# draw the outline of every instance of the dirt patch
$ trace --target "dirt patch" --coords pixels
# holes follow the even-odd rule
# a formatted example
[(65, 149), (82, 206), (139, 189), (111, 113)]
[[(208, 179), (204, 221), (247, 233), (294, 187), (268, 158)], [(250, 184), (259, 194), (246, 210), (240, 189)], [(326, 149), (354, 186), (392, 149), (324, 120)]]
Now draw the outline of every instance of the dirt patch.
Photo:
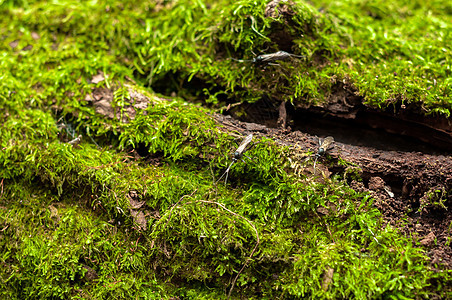
[(141, 110), (145, 109), (150, 102), (150, 99), (132, 89), (128, 89), (127, 101), (126, 105), (121, 105), (115, 104), (114, 98), (114, 94), (112, 90), (107, 88), (94, 88), (91, 94), (89, 94), (85, 97), (85, 101), (91, 102), (94, 106), (97, 113), (101, 114), (113, 119), (114, 118), (120, 119), (124, 122), (128, 122), (129, 119), (134, 119), (136, 115), (137, 110)]
[[(127, 122), (134, 119), (138, 111), (142, 111), (155, 102), (168, 101), (168, 99), (160, 98), (154, 95), (146, 95), (127, 84), (124, 84), (120, 89), (116, 86), (111, 88), (101, 87), (96, 87), (92, 89), (91, 93), (86, 95), (84, 100), (92, 104), (95, 108), (96, 113), (98, 113), (112, 119), (115, 118), (123, 122)], [(92, 78), (90, 82), (96, 84), (105, 81), (105, 77), (103, 73), (99, 73)]]
[[(372, 147), (360, 146), (339, 142), (335, 142), (333, 150), (328, 151), (328, 156), (321, 158), (318, 163), (320, 167), (333, 174), (342, 174), (354, 190), (370, 192), (375, 200), (374, 205), (382, 212), (385, 222), (397, 227), (405, 234), (413, 237), (413, 242), (419, 242), (427, 251), (433, 266), (442, 265), (448, 269), (452, 269), (452, 250), (450, 246), (452, 217), (450, 211), (452, 204), (452, 157), (444, 155), (434, 155), (425, 153), (376, 149)], [(301, 151), (315, 151), (318, 147), (318, 141), (316, 137), (303, 132), (286, 129), (270, 128), (260, 124), (237, 121), (230, 116), (216, 115), (217, 120), (228, 131), (235, 130), (244, 134), (253, 133), (257, 136), (267, 136), (279, 143), (286, 145), (298, 145)], [(348, 162), (352, 165), (358, 166), (361, 171), (362, 182), (358, 182), (347, 176), (349, 168), (340, 163), (340, 159)]]
[(265, 12), (265, 16), (268, 17), (277, 18), (281, 16), (284, 18), (285, 17), (294, 15), (295, 13), (292, 8), (295, 4), (291, 1), (283, 0), (272, 0), (266, 5)]

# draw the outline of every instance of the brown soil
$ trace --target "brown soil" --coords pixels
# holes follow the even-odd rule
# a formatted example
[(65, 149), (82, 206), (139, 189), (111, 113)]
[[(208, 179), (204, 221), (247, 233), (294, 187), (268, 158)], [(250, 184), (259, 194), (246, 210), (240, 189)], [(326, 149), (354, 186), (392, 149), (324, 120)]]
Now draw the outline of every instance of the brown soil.
[[(452, 250), (450, 245), (452, 217), (450, 212), (452, 201), (452, 157), (448, 155), (438, 155), (416, 152), (378, 149), (374, 147), (356, 145), (336, 141), (333, 148), (328, 151), (329, 155), (320, 159), (318, 163), (324, 170), (334, 174), (343, 174), (353, 189), (360, 191), (369, 191), (375, 199), (374, 205), (382, 212), (385, 222), (399, 228), (405, 235), (413, 237), (413, 243), (419, 242), (425, 248), (433, 266), (441, 265), (448, 269), (452, 269)], [(273, 128), (260, 124), (239, 121), (229, 116), (215, 115), (216, 120), (228, 131), (234, 130), (246, 134), (253, 133), (257, 136), (266, 136), (284, 145), (298, 145), (301, 151), (316, 151), (318, 147), (318, 140), (315, 136), (288, 128)], [(348, 169), (339, 163), (339, 158), (358, 166), (361, 171), (362, 183), (346, 177)], [(276, 116), (279, 108), (276, 108)]]

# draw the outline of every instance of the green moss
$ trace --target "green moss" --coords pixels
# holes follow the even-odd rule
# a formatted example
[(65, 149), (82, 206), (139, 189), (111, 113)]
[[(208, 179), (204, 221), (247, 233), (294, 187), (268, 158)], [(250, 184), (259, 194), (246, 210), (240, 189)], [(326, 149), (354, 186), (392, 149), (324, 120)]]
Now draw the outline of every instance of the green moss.
[(4, 184), (8, 186), (2, 196), (2, 204), (8, 204), (0, 210), (0, 221), (4, 229), (1, 233), (2, 272), (0, 272), (3, 297), (20, 299), (24, 297), (36, 299), (81, 297), (96, 298), (129, 298), (133, 295), (148, 296), (152, 294), (164, 297), (162, 290), (163, 283), (157, 284), (154, 272), (141, 272), (145, 269), (144, 248), (133, 241), (137, 241), (138, 237), (134, 233), (110, 224), (108, 220), (79, 205), (72, 200), (70, 195), (57, 197), (33, 184), (28, 184), (22, 181), (15, 183), (7, 180)]
[[(251, 1), (182, 1), (146, 3), (107, 1), (51, 4), (39, 1), (1, 1), (0, 52), (0, 120), (3, 125), (0, 135), (0, 212), (1, 294), (8, 298), (169, 298), (173, 296), (213, 299), (224, 298), (236, 279), (232, 297), (268, 298), (277, 296), (323, 298), (384, 297), (418, 297), (451, 292), (440, 288), (450, 283), (450, 271), (432, 272), (423, 253), (392, 228), (382, 226), (381, 217), (368, 196), (355, 192), (334, 177), (321, 184), (299, 170), (306, 166), (306, 154), (298, 155), (268, 139), (255, 139), (256, 146), (247, 153), (252, 159), (233, 165), (227, 186), (216, 182), (230, 162), (237, 141), (216, 124), (209, 110), (179, 98), (158, 96), (149, 86), (169, 94), (174, 91), (198, 102), (206, 96), (214, 108), (226, 100), (254, 101), (266, 93), (298, 103), (323, 102), (338, 81), (348, 80), (370, 105), (386, 107), (390, 98), (421, 102), (429, 112), (449, 112), (447, 61), (446, 26), (442, 10), (432, 4), (426, 20), (433, 32), (428, 36), (418, 23), (427, 4), (372, 4), (347, 3), (348, 10), (335, 3), (324, 3), (322, 12), (301, 1), (288, 8), (292, 13), (273, 18), (265, 16), (265, 4)], [(285, 50), (308, 57), (261, 70), (226, 58), (253, 58), (252, 51), (259, 53)], [(106, 106), (113, 114), (99, 113), (97, 100), (86, 97), (95, 89), (112, 92)], [(133, 90), (146, 97), (147, 108), (131, 110), (136, 100)], [(274, 37), (283, 31), (290, 39), (288, 47)], [(429, 74), (435, 74), (436, 88), (428, 90)], [(134, 154), (140, 149), (149, 154), (150, 162)], [(78, 135), (83, 135), (79, 146), (67, 143)], [(334, 272), (329, 283), (324, 274), (331, 268)], [(370, 14), (365, 18), (358, 18), (360, 10)], [(405, 58), (413, 56), (411, 70)], [(106, 80), (92, 80), (97, 74)]]
[[(282, 9), (286, 12), (274, 17), (265, 14), (265, 2), (243, 1), (237, 2), (219, 1), (211, 4), (207, 11), (202, 4), (188, 4), (182, 1), (168, 7), (165, 20), (149, 18), (146, 24), (148, 28), (163, 28), (167, 31), (150, 31), (135, 42), (140, 60), (134, 64), (142, 74), (149, 72), (157, 87), (161, 86), (159, 80), (167, 80), (169, 76), (178, 76), (171, 89), (177, 89), (177, 83), (196, 78), (201, 80), (211, 88), (195, 91), (196, 96), (206, 95), (210, 102), (217, 102), (210, 90), (217, 89), (216, 95), (226, 95), (230, 99), (243, 99), (240, 101), (254, 101), (265, 93), (280, 100), (289, 99), (295, 103), (322, 102), (326, 100), (333, 87), (341, 82), (351, 86), (354, 92), (363, 97), (366, 104), (383, 109), (397, 102), (402, 104), (417, 103), (425, 108), (428, 113), (441, 113), (449, 116), (451, 104), (450, 95), (450, 47), (447, 42), (447, 34), (450, 30), (446, 2), (438, 2), (433, 5), (421, 3), (397, 3), (381, 1), (377, 3), (339, 2), (315, 2), (315, 5), (322, 8), (320, 12), (301, 1)], [(230, 57), (251, 59), (254, 53), (272, 52), (282, 50), (307, 56), (305, 60), (296, 60), (263, 70), (256, 68), (250, 63), (239, 63), (226, 59)], [(146, 42), (155, 37), (166, 47)], [(194, 20), (181, 25), (173, 21), (187, 19)], [(172, 28), (176, 28), (177, 35), (168, 35)]]
[[(385, 108), (397, 102), (402, 104), (417, 103), (425, 108), (427, 113), (450, 114), (450, 47), (447, 42), (450, 26), (447, 17), (450, 6), (441, 1), (434, 4), (395, 2), (314, 2), (315, 6), (321, 8), (320, 13), (312, 6), (300, 1), (292, 5), (280, 5), (281, 14), (266, 12), (266, 3), (251, 1), (230, 2), (225, 0), (208, 3), (184, 1), (163, 4), (134, 4), (127, 2), (106, 1), (83, 5), (49, 5), (38, 2), (27, 9), (5, 9), (5, 21), (10, 25), (4, 28), (6, 45), (19, 38), (13, 34), (15, 21), (21, 24), (21, 35), (14, 52), (25, 59), (29, 58), (54, 68), (64, 60), (72, 62), (59, 67), (55, 90), (69, 74), (91, 75), (98, 70), (108, 71), (109, 75), (131, 75), (125, 69), (110, 71), (118, 66), (109, 62), (118, 60), (138, 73), (143, 80), (166, 92), (178, 91), (181, 95), (204, 96), (215, 104), (225, 98), (255, 101), (265, 93), (280, 100), (288, 100), (302, 104), (325, 101), (335, 85), (344, 82), (365, 98), (364, 102), (375, 107)], [(264, 71), (247, 63), (239, 63), (226, 58), (250, 58), (257, 54), (271, 51), (283, 50), (307, 56), (305, 60), (293, 60), (278, 67), (270, 67)], [(207, 88), (182, 90), (180, 85), (195, 78)], [(47, 52), (45, 63), (38, 52)], [(29, 51), (19, 51), (29, 45), (34, 47)], [(41, 37), (35, 41), (32, 36), (33, 31)], [(52, 47), (58, 47), (59, 52), (52, 51)], [(32, 77), (42, 77), (39, 72)], [(44, 78), (38, 78), (41, 85)], [(58, 56), (51, 60), (53, 53)]]

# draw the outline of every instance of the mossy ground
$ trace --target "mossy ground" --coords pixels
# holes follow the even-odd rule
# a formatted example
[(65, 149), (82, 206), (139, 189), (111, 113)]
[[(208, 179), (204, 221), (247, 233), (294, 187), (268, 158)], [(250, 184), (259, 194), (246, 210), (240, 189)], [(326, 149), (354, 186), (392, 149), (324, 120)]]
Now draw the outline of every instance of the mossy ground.
[[(352, 85), (368, 104), (383, 108), (396, 102), (420, 104), (429, 113), (450, 114), (450, 47), (449, 40), (451, 5), (447, 2), (337, 2), (309, 4), (297, 1), (289, 5), (286, 14), (270, 16), (263, 1), (183, 1), (170, 2), (100, 1), (81, 2), (1, 1), (0, 52), (0, 167), (1, 192), (0, 203), (1, 295), (7, 298), (138, 298), (157, 299), (174, 297), (215, 299), (226, 298), (233, 285), (232, 297), (257, 298), (415, 298), (450, 295), (450, 270), (432, 270), (422, 250), (391, 227), (381, 225), (381, 217), (368, 195), (357, 193), (336, 177), (319, 182), (299, 172), (307, 154), (262, 138), (248, 154), (253, 160), (234, 164), (228, 185), (214, 183), (230, 162), (230, 154), (240, 141), (217, 126), (209, 112), (230, 101), (253, 101), (265, 95), (302, 104), (326, 101), (333, 85), (342, 82)], [(284, 50), (307, 57), (301, 60), (282, 62), (281, 67), (270, 72), (226, 58), (252, 58), (252, 52), (269, 52)], [(87, 96), (95, 87), (115, 90), (110, 106), (119, 112), (119, 118), (99, 114)], [(148, 106), (129, 119), (125, 110), (134, 105), (133, 90), (146, 95)], [(175, 92), (178, 97), (158, 97), (151, 88), (168, 95)], [(79, 146), (67, 143), (80, 134), (83, 138)], [(289, 40), (275, 42), (274, 35), (283, 33)], [(135, 153), (140, 149), (147, 153), (145, 160)], [(208, 104), (206, 109), (192, 102)]]

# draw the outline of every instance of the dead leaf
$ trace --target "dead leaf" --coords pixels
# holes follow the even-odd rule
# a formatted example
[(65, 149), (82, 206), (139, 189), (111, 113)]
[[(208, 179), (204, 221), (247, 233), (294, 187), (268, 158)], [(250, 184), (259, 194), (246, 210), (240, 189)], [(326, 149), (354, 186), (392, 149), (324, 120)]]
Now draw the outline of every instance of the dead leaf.
[(40, 39), (40, 35), (36, 32), (32, 32), (31, 35), (31, 37), (35, 40), (36, 40)]
[(139, 226), (141, 230), (145, 231), (147, 228), (147, 222), (144, 214), (142, 211), (130, 210), (130, 211), (135, 223)]
[(109, 100), (105, 99), (103, 99), (94, 103), (96, 113), (98, 113), (108, 117), (109, 118), (113, 119), (114, 117), (114, 111)]
[(103, 73), (100, 73), (98, 74), (92, 77), (94, 78), (91, 79), (91, 83), (97, 84), (98, 83), (105, 80), (105, 78)]
[(96, 271), (88, 266), (84, 265), (83, 264), (83, 268), (87, 271), (86, 272), (83, 279), (89, 282), (94, 280), (98, 278), (98, 275)]
[(130, 199), (129, 201), (132, 209), (139, 209), (147, 202), (145, 201), (137, 201), (131, 198)]
[(17, 40), (10, 42), (9, 45), (12, 49), (16, 48), (18, 46), (19, 42), (19, 40)]
[(328, 267), (328, 268), (325, 272), (323, 279), (322, 286), (323, 290), (327, 291), (329, 286), (332, 281), (334, 273), (334, 269), (330, 267)]
[(432, 232), (431, 232), (423, 238), (420, 242), (421, 245), (425, 246), (429, 246), (433, 245), (434, 242), (436, 238), (435, 234)]
[(329, 210), (326, 208), (322, 206), (320, 208), (319, 206), (316, 210), (317, 212), (324, 215), (328, 215), (329, 214)]
[(51, 206), (50, 204), (49, 209), (51, 213), (50, 218), (55, 218), (57, 221), (58, 222), (60, 221), (60, 217), (58, 213), (58, 209), (52, 205)]

